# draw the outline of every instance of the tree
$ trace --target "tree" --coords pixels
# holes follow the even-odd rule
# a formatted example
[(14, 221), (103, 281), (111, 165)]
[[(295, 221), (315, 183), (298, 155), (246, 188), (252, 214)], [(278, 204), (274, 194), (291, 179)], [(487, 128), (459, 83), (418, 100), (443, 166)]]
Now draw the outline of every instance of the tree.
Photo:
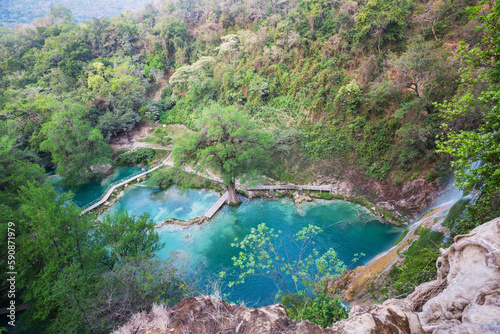
[(17, 209), (17, 192), (21, 186), (25, 186), (28, 183), (34, 183), (41, 180), (46, 175), (43, 169), (36, 164), (29, 161), (35, 157), (27, 150), (23, 150), (21, 143), (21, 136), (18, 132), (19, 124), (11, 120), (5, 121), (0, 119), (0, 208), (2, 212), (2, 217), (0, 217), (0, 221), (7, 221), (7, 209), (8, 205), (12, 209)]
[(19, 269), (18, 281), (19, 289), (25, 291), (23, 297), (24, 301), (32, 303), (32, 318), (36, 320), (44, 320), (54, 315), (57, 310), (53, 306), (57, 298), (49, 290), (58, 279), (61, 270), (72, 263), (77, 263), (83, 269), (91, 269), (94, 265), (95, 253), (91, 251), (92, 247), (90, 229), (93, 224), (92, 220), (80, 216), (81, 210), (73, 203), (69, 202), (73, 196), (71, 193), (57, 194), (51, 185), (47, 182), (40, 187), (30, 185), (21, 188), (19, 196), (21, 201), (21, 217), (17, 227), (19, 248), (15, 258)]
[(40, 146), (41, 150), (51, 152), (53, 163), (57, 164), (57, 172), (65, 177), (65, 183), (78, 187), (93, 176), (92, 168), (96, 167), (102, 164), (110, 163), (112, 152), (108, 145), (104, 142), (102, 134), (97, 128), (92, 128), (85, 118), (87, 111), (83, 106), (76, 104), (64, 104), (61, 109), (53, 115), (51, 121), (44, 124), (42, 130), (47, 139), (42, 142)]
[(149, 220), (149, 214), (146, 213), (136, 218), (135, 216), (129, 216), (127, 212), (118, 212), (113, 215), (109, 214), (102, 218), (102, 222), (97, 225), (96, 237), (105, 242), (104, 247), (109, 250), (109, 256), (106, 260), (106, 263), (111, 270), (115, 264), (129, 258), (133, 258), (141, 255), (149, 257), (153, 256), (155, 252), (163, 248), (165, 244), (160, 242), (160, 236), (156, 233), (149, 233), (154, 230), (155, 223)]
[(377, 40), (377, 46), (380, 53), (380, 45), (386, 42), (400, 39), (404, 36), (406, 24), (406, 17), (410, 14), (410, 10), (412, 6), (412, 2), (407, 0), (402, 1), (388, 0), (369, 0), (357, 15), (355, 21), (355, 30), (357, 42), (362, 45), (370, 34), (376, 36)]
[[(234, 265), (242, 270), (238, 276), (238, 280), (229, 285), (245, 283), (245, 277), (256, 275), (271, 278), (280, 291), (286, 294), (297, 293), (302, 290), (302, 286), (311, 287), (318, 293), (327, 293), (328, 282), (344, 272), (346, 268), (343, 262), (338, 259), (335, 251), (330, 249), (320, 256), (316, 249), (307, 249), (315, 243), (311, 240), (322, 232), (321, 228), (310, 224), (299, 231), (293, 238), (281, 235), (281, 231), (276, 232), (262, 223), (256, 228), (252, 228), (250, 233), (241, 241), (235, 240), (232, 246), (241, 249), (238, 257), (232, 257)], [(292, 261), (288, 254), (294, 250), (297, 254)]]
[(124, 213), (108, 216), (101, 222), (96, 221), (92, 215), (80, 215), (81, 211), (72, 201), (73, 193), (58, 194), (47, 181), (40, 187), (33, 185), (21, 187), (19, 194), (21, 204), (19, 219), (15, 224), (18, 248), (16, 263), (18, 270), (17, 282), (23, 302), (30, 303), (29, 318), (35, 321), (43, 321), (50, 333), (108, 333), (136, 313), (150, 310), (152, 302), (176, 303), (184, 295), (186, 284), (183, 279), (183, 273), (176, 269), (172, 260), (165, 261), (154, 258), (154, 252), (163, 247), (158, 234), (154, 229), (154, 223), (145, 215), (137, 218)]
[[(461, 52), (463, 68), (459, 90), (452, 102), (446, 102), (440, 105), (443, 116), (447, 121), (443, 126), (444, 132), (438, 144), (438, 152), (449, 154), (456, 159), (451, 163), (455, 169), (456, 185), (461, 189), (471, 189), (475, 188), (481, 193), (474, 207), (468, 209), (470, 222), (464, 232), (497, 216), (500, 212), (500, 62), (500, 3), (496, 1), (489, 12), (483, 12), (485, 4), (490, 3), (482, 1), (477, 6), (471, 8), (472, 18), (477, 17), (482, 23), (477, 30), (483, 30), (482, 44), (467, 51), (462, 43)], [(470, 122), (471, 117), (476, 122)]]
[[(422, 36), (417, 36), (408, 47), (408, 49), (399, 58), (392, 54), (389, 59), (389, 65), (392, 69), (396, 69), (399, 73), (398, 80), (402, 88), (408, 88), (413, 90), (417, 97), (421, 97), (424, 90), (432, 81), (442, 73), (448, 73), (449, 77), (450, 85), (453, 85), (454, 77), (452, 77), (457, 71), (449, 65), (448, 54), (440, 49), (435, 49), (435, 42), (425, 42)], [(431, 87), (434, 89), (440, 89), (437, 87)]]
[(229, 192), (228, 203), (235, 203), (239, 201), (236, 193), (235, 182), (237, 177), (243, 177), (248, 180), (256, 178), (263, 170), (270, 158), (270, 148), (273, 142), (270, 134), (263, 131), (256, 130), (249, 116), (233, 107), (222, 107), (214, 103), (210, 108), (205, 109), (199, 123), (201, 131), (196, 133), (189, 133), (185, 132), (182, 138), (176, 145), (173, 150), (174, 159), (177, 166), (193, 163), (198, 170), (213, 169), (220, 174)]
[[(229, 282), (229, 286), (244, 283), (246, 278), (250, 276), (262, 276), (271, 279), (279, 290), (278, 298), (286, 307), (292, 319), (298, 320), (307, 319), (324, 327), (330, 325), (334, 322), (347, 317), (348, 313), (340, 304), (338, 300), (329, 295), (329, 283), (344, 272), (347, 268), (342, 261), (338, 259), (335, 251), (331, 248), (321, 255), (316, 249), (310, 249), (314, 243), (313, 238), (321, 233), (322, 229), (311, 224), (303, 228), (293, 237), (282, 235), (280, 230), (276, 232), (264, 224), (259, 224), (257, 228), (252, 228), (250, 233), (241, 241), (235, 240), (232, 246), (240, 249), (239, 256), (232, 258), (235, 267), (239, 269), (237, 281)], [(221, 277), (225, 277), (227, 273), (221, 272)]]

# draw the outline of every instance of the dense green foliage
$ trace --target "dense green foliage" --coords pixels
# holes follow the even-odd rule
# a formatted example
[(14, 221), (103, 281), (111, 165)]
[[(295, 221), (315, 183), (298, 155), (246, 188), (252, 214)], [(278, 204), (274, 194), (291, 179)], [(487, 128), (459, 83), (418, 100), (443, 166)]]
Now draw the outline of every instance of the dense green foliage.
[(215, 104), (205, 110), (199, 122), (200, 132), (196, 133), (185, 132), (183, 136), (176, 144), (173, 150), (174, 159), (177, 166), (183, 166), (192, 162), (198, 170), (214, 169), (222, 177), (224, 184), (229, 186), (229, 202), (233, 203), (238, 201), (235, 190), (235, 182), (237, 177), (245, 179), (256, 177), (265, 170), (265, 166), (270, 158), (270, 148), (272, 144), (272, 138), (268, 133), (256, 130), (249, 117), (244, 113), (233, 107), (222, 108)]
[(325, 294), (321, 294), (310, 296), (304, 293), (299, 295), (295, 294), (293, 297), (285, 295), (279, 301), (286, 306), (288, 316), (293, 320), (302, 320), (306, 319), (325, 328), (330, 326), (334, 323), (348, 317), (349, 311), (341, 304), (340, 300)]
[(404, 254), (405, 258), (404, 263), (398, 266), (394, 266), (380, 289), (374, 293), (374, 298), (380, 301), (392, 298), (403, 298), (412, 293), (417, 286), (423, 283), (435, 279), (437, 274), (435, 265), (437, 260), (440, 255), (439, 249), (441, 246), (441, 242), (443, 235), (441, 232), (432, 231), (424, 228), (419, 234), (419, 238), (412, 243), (408, 250)]
[[(271, 151), (277, 162), (269, 175), (277, 179), (301, 181), (312, 172), (335, 174), (350, 170), (399, 186), (420, 173), (442, 176), (446, 173), (446, 165), (440, 163), (435, 151), (434, 137), (440, 133), (439, 125), (442, 120), (434, 105), (452, 97), (457, 88), (458, 62), (450, 61), (452, 52), (441, 40), (457, 36), (469, 43), (477, 42), (463, 18), (472, 0), (457, 1), (445, 0), (428, 4), (417, 1), (350, 1), (328, 2), (295, 0), (285, 3), (264, 2), (257, 7), (251, 0), (242, 0), (230, 6), (198, 0), (163, 3), (109, 19), (94, 19), (78, 25), (71, 20), (71, 11), (59, 7), (35, 24), (4, 31), (0, 36), (1, 75), (0, 86), (2, 114), (21, 119), (23, 141), (40, 156), (40, 143), (46, 139), (40, 129), (53, 121), (54, 107), (49, 101), (63, 101), (84, 106), (86, 110), (81, 120), (100, 131), (106, 142), (121, 132), (128, 132), (138, 121), (159, 119), (166, 123), (183, 123), (194, 129), (204, 109), (216, 101), (221, 108), (232, 106), (251, 116), (253, 123), (273, 134), (276, 144)], [(164, 88), (159, 102), (148, 100), (148, 93), (168, 79), (169, 86)], [(41, 111), (34, 118), (34, 108)], [(59, 164), (63, 159), (51, 159)], [(325, 168), (324, 159), (331, 167)]]
[(49, 332), (84, 333), (106, 332), (125, 321), (133, 314), (151, 308), (151, 302), (174, 302), (183, 296), (184, 282), (172, 263), (154, 259), (154, 252), (163, 247), (147, 214), (139, 217), (130, 216), (126, 213), (106, 216), (101, 223), (88, 216), (80, 216), (80, 208), (68, 201), (72, 196), (69, 192), (59, 196), (47, 182), (40, 187), (30, 186), (22, 187), (19, 196), (21, 205), (16, 230), (24, 232), (17, 237), (18, 251), (16, 255), (18, 269), (17, 286), (22, 293), (22, 301), (32, 304), (27, 313), (31, 322), (44, 321)]
[(84, 183), (93, 176), (92, 168), (107, 163), (111, 163), (111, 150), (103, 139), (101, 132), (97, 129), (91, 127), (89, 123), (84, 120), (85, 108), (77, 105), (68, 105), (63, 107), (63, 110), (55, 112), (52, 116), (52, 121), (44, 124), (39, 134), (47, 139), (40, 143), (40, 150), (50, 152), (52, 157), (52, 161), (57, 165), (57, 173), (66, 176), (65, 182), (71, 185), (76, 186)]
[(127, 152), (122, 154), (118, 157), (118, 162), (125, 165), (130, 165), (142, 163), (143, 164), (147, 164), (147, 163), (152, 161), (155, 156), (155, 150), (154, 150), (150, 148), (140, 148), (136, 150), (131, 152)]
[[(468, 233), (471, 229), (500, 215), (500, 135), (499, 131), (500, 125), (500, 3), (479, 2), (479, 5), (470, 9), (471, 17), (478, 17), (481, 23), (476, 30), (483, 32), (482, 45), (467, 49), (463, 44), (460, 53), (462, 64), (461, 87), (451, 102), (445, 102), (440, 106), (447, 122), (443, 126), (445, 132), (438, 144), (439, 151), (447, 153), (455, 158), (452, 164), (456, 171), (456, 183), (459, 188), (477, 193), (478, 198), (474, 205), (469, 206), (464, 218), (449, 224), (456, 234)], [(491, 10), (484, 11), (489, 4)]]

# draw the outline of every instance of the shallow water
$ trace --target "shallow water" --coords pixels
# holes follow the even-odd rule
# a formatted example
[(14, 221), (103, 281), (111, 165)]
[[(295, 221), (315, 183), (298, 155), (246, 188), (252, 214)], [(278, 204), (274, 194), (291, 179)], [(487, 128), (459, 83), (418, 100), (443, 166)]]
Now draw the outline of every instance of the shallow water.
[[(75, 191), (75, 196), (72, 201), (79, 206), (82, 207), (100, 197), (109, 185), (116, 181), (124, 179), (142, 169), (140, 167), (132, 166), (120, 166), (114, 168), (112, 174), (105, 178), (99, 181), (94, 180), (82, 186)], [(49, 181), (59, 193), (65, 192), (71, 190), (70, 187), (65, 186), (63, 182), (63, 178), (59, 176), (50, 177)]]
[(194, 189), (188, 189), (183, 192), (178, 188), (173, 186), (164, 191), (157, 188), (153, 189), (140, 186), (132, 186), (124, 191), (123, 196), (106, 212), (104, 214), (127, 210), (131, 214), (137, 216), (147, 212), (155, 223), (160, 223), (167, 218), (174, 218), (182, 220), (187, 220), (203, 216), (210, 207), (218, 200), (219, 196), (216, 192), (210, 190), (202, 189), (198, 190)]
[[(237, 208), (225, 207), (210, 221), (200, 226), (193, 226), (186, 229), (174, 226), (165, 226), (158, 230), (163, 240), (166, 244), (165, 248), (157, 253), (161, 258), (169, 258), (174, 251), (184, 259), (189, 259), (187, 267), (198, 269), (202, 284), (207, 284), (215, 280), (218, 272), (232, 267), (232, 257), (238, 255), (238, 250), (230, 245), (237, 237), (240, 241), (249, 233), (251, 228), (263, 223), (276, 230), (281, 230), (284, 235), (293, 235), (308, 224), (315, 224), (324, 230), (317, 238), (314, 247), (321, 253), (331, 248), (335, 249), (339, 258), (347, 264), (353, 266), (362, 265), (378, 254), (390, 248), (403, 230), (394, 226), (381, 224), (366, 208), (344, 201), (328, 201), (322, 200), (300, 205), (298, 209), (290, 199), (273, 200), (255, 199), (249, 202), (243, 199), (243, 204)], [(221, 282), (222, 294), (230, 293), (226, 299), (235, 302), (244, 301), (251, 306), (260, 306), (272, 304), (277, 291), (278, 291), (272, 280), (262, 277), (251, 277), (243, 284), (227, 289), (227, 282), (235, 278), (227, 278)], [(366, 255), (354, 265), (352, 259), (355, 253), (363, 253)], [(298, 253), (288, 249), (290, 258), (294, 260)]]

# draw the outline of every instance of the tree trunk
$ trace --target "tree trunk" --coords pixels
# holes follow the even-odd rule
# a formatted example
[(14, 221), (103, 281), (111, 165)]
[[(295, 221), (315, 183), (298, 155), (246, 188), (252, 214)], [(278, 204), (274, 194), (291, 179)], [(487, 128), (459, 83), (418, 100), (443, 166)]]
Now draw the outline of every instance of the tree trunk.
[(436, 34), (434, 26), (434, 20), (432, 23), (432, 30), (434, 37), (437, 43), (438, 42), (439, 42), (437, 37)]
[(228, 190), (228, 203), (238, 203), (239, 201), (239, 199), (236, 193), (236, 189), (234, 181), (232, 181), (229, 183)]

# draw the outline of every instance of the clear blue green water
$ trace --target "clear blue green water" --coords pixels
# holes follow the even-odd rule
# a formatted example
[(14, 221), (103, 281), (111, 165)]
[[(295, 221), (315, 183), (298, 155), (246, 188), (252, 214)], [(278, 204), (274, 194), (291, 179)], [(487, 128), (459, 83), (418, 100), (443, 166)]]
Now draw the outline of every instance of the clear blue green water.
[[(182, 261), (186, 261), (187, 268), (198, 271), (201, 286), (214, 281), (221, 270), (227, 270), (232, 267), (232, 257), (237, 255), (238, 250), (230, 246), (235, 238), (243, 239), (252, 228), (263, 222), (276, 230), (280, 230), (287, 235), (292, 235), (304, 227), (311, 223), (321, 227), (325, 231), (317, 237), (315, 246), (321, 253), (332, 247), (337, 251), (339, 258), (349, 265), (355, 253), (366, 253), (355, 265), (362, 265), (380, 253), (390, 248), (401, 233), (401, 229), (394, 226), (381, 224), (366, 208), (344, 201), (315, 201), (311, 203), (301, 204), (299, 209), (290, 199), (270, 200), (256, 199), (249, 201), (243, 198), (243, 204), (237, 208), (225, 207), (210, 221), (200, 226), (196, 225), (188, 228), (176, 226), (164, 226), (158, 230), (166, 246), (156, 254), (162, 258), (169, 258), (175, 253)], [(189, 190), (182, 194), (177, 188), (173, 187), (164, 192), (140, 187), (131, 187), (109, 211), (113, 212), (126, 210), (137, 215), (147, 211), (157, 223), (169, 217), (185, 220), (200, 216), (219, 198), (214, 192), (205, 190)], [(261, 277), (250, 277), (245, 284), (228, 288), (227, 283), (231, 278), (221, 281), (222, 294), (228, 294), (231, 301), (245, 301), (247, 305), (260, 306), (273, 303), (277, 289), (271, 280)], [(291, 259), (298, 255), (290, 251)]]
[(127, 210), (130, 214), (138, 216), (144, 213), (149, 213), (152, 220), (156, 223), (160, 223), (167, 218), (174, 218), (182, 220), (187, 220), (203, 216), (210, 207), (218, 200), (219, 196), (216, 192), (204, 189), (188, 189), (183, 192), (178, 188), (173, 186), (164, 191), (157, 188), (153, 189), (140, 186), (132, 186), (125, 190), (123, 196), (119, 198), (117, 202), (104, 214)]
[[(177, 226), (164, 226), (158, 230), (166, 246), (156, 254), (162, 258), (170, 258), (175, 253), (181, 261), (185, 261), (186, 267), (197, 271), (201, 287), (215, 281), (221, 270), (229, 271), (233, 264), (231, 258), (238, 254), (238, 250), (231, 246), (235, 238), (243, 239), (251, 229), (261, 223), (266, 223), (269, 227), (282, 231), (284, 235), (293, 235), (308, 224), (315, 224), (323, 229), (323, 233), (317, 236), (315, 247), (321, 253), (331, 248), (335, 249), (339, 258), (347, 264), (351, 264), (354, 254), (361, 253), (366, 254), (354, 265), (362, 265), (380, 253), (390, 248), (401, 233), (402, 229), (389, 225), (382, 224), (364, 207), (348, 202), (319, 200), (309, 203), (303, 203), (298, 207), (289, 199), (270, 200), (256, 199), (249, 201), (242, 197), (243, 204), (237, 208), (225, 207), (211, 220), (205, 224), (184, 228)], [(157, 224), (168, 218), (186, 220), (202, 216), (219, 198), (218, 194), (210, 190), (200, 190), (190, 189), (183, 192), (176, 187), (171, 187), (165, 191), (147, 188), (143, 184), (130, 186), (110, 209), (104, 214), (127, 210), (130, 214), (139, 215), (147, 212)], [(228, 299), (234, 302), (243, 301), (252, 306), (268, 305), (275, 302), (274, 298), (278, 290), (271, 279), (256, 276), (247, 279), (245, 284), (228, 288), (227, 284), (232, 278), (227, 278), (219, 283), (223, 294), (229, 294)], [(122, 179), (138, 171), (138, 167), (117, 167), (112, 175), (100, 182), (92, 182), (80, 188), (76, 193), (74, 201), (79, 205), (84, 205), (99, 197), (109, 184), (117, 180)], [(53, 178), (52, 182), (60, 192), (66, 190), (61, 184), (60, 179)], [(298, 255), (289, 247), (288, 251), (291, 260)]]
[[(82, 186), (75, 191), (75, 196), (73, 200), (78, 206), (82, 207), (100, 197), (109, 185), (116, 181), (127, 178), (129, 176), (141, 170), (141, 167), (131, 166), (120, 166), (114, 168), (112, 174), (105, 178), (98, 181), (94, 180)], [(71, 190), (68, 186), (64, 185), (63, 178), (59, 176), (50, 177), (49, 181), (59, 193), (65, 192)]]

